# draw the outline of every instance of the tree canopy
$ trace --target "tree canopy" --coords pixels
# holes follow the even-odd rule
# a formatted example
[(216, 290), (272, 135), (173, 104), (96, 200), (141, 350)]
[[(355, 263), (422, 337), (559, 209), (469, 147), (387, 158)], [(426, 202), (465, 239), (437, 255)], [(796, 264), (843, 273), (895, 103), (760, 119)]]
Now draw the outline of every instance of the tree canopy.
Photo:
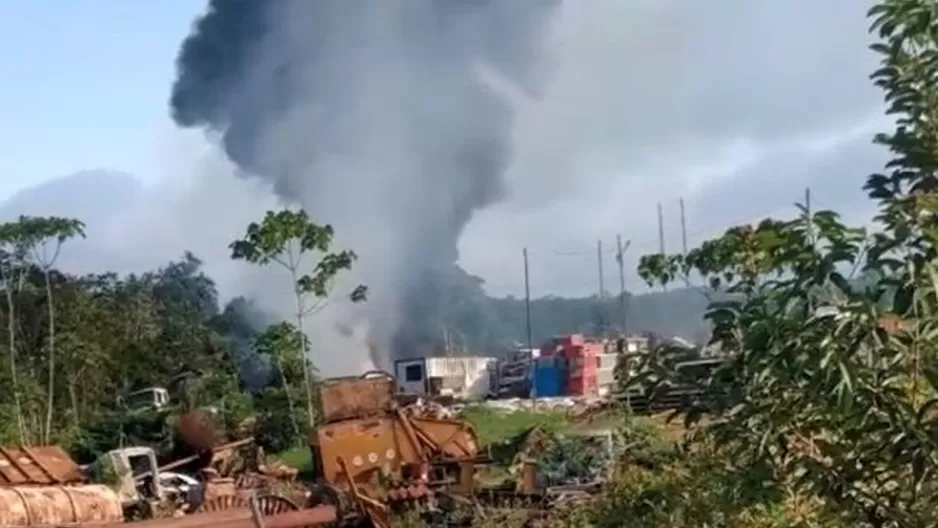
[[(938, 329), (934, 315), (938, 309), (938, 98), (938, 4), (929, 0), (883, 0), (868, 12), (877, 41), (870, 48), (881, 58), (881, 66), (870, 77), (884, 91), (888, 115), (895, 117), (895, 131), (874, 137), (893, 154), (883, 173), (870, 174), (863, 187), (879, 209), (873, 225), (866, 228), (847, 227), (834, 211), (812, 211), (803, 206), (801, 217), (733, 227), (723, 235), (681, 255), (648, 255), (642, 259), (639, 271), (650, 284), (665, 284), (694, 273), (725, 290), (725, 297), (710, 303), (706, 316), (713, 326), (712, 340), (727, 354), (724, 366), (706, 381), (702, 397), (684, 413), (688, 424), (709, 417), (691, 439), (699, 445), (715, 445), (731, 474), (764, 476), (760, 487), (814, 497), (827, 512), (853, 526), (894, 527), (933, 526), (936, 518), (938, 459)], [(653, 391), (678, 377), (665, 361), (666, 347), (651, 355), (639, 375), (629, 381)], [(735, 482), (752, 490), (753, 482), (740, 479)]]

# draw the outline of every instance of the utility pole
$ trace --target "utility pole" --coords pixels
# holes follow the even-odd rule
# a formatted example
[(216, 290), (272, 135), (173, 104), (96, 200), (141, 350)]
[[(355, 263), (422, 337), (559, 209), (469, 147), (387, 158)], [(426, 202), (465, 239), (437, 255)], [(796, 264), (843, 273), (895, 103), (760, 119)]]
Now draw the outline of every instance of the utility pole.
[(686, 255), (688, 250), (687, 245), (686, 220), (684, 199), (680, 197), (680, 223), (681, 227), (682, 247), (682, 254)]
[(605, 299), (604, 276), (602, 253), (602, 241), (598, 239), (597, 244), (597, 253), (598, 275), (599, 295), (600, 303)]
[[(659, 245), (659, 253), (663, 255), (665, 254), (664, 224), (663, 219), (663, 211), (662, 204), (659, 202), (657, 205), (658, 225)], [(667, 292), (667, 285), (663, 285), (663, 290)]]
[(525, 318), (527, 343), (529, 350), (533, 350), (533, 342), (531, 320), (531, 302), (530, 295), (528, 251), (525, 247), (523, 250), (524, 277), (525, 299)]
[(597, 242), (597, 254), (598, 276), (599, 295), (598, 296), (598, 310), (604, 338), (607, 333), (607, 328), (605, 300), (604, 274), (603, 263), (603, 255), (602, 242), (600, 238)]
[[(682, 251), (682, 256), (686, 257), (688, 251), (687, 242), (686, 220), (684, 199), (680, 197), (680, 225), (681, 229)], [(690, 286), (690, 278), (685, 275), (685, 286), (689, 288)]]
[(536, 400), (537, 396), (535, 379), (534, 374), (537, 359), (533, 357), (533, 342), (531, 320), (530, 285), (529, 282), (529, 267), (528, 250), (524, 247), (523, 252), (524, 275), (525, 293), (525, 311), (526, 333), (528, 352), (532, 356), (531, 360), (529, 377), (530, 379), (530, 397), (532, 401), (532, 408), (536, 407)]
[(804, 193), (804, 202), (806, 222), (806, 232), (809, 243), (813, 246), (815, 243), (813, 225), (811, 197), (811, 192), (809, 187), (806, 187)]
[(620, 288), (619, 297), (619, 311), (621, 331), (624, 336), (628, 336), (628, 323), (626, 291), (624, 268), (624, 253), (630, 245), (631, 241), (627, 241), (623, 247), (622, 235), (617, 235), (617, 249), (616, 258), (618, 266)]

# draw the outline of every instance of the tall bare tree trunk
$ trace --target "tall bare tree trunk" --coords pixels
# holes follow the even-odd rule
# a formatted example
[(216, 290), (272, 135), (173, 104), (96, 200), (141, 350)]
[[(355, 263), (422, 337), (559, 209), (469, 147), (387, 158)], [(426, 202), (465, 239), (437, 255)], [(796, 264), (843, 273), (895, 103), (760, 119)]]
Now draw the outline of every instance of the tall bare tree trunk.
[(8, 334), (9, 362), (16, 420), (20, 441), (24, 445), (28, 444), (26, 437), (24, 420), (21, 400), (18, 383), (18, 375), (16, 361), (16, 335), (15, 306), (13, 296), (13, 283), (10, 277), (6, 277), (5, 284), (7, 306), (8, 308)]
[(290, 415), (290, 420), (294, 430), (297, 440), (299, 440), (303, 437), (296, 419), (295, 408), (292, 395), (291, 394), (285, 372), (283, 368), (282, 358), (277, 357), (277, 364), (279, 371), (283, 390), (287, 399), (288, 410)]
[(297, 281), (297, 274), (295, 269), (293, 273), (296, 302), (296, 323), (300, 341), (302, 358), (302, 365), (308, 417), (310, 428), (315, 424), (315, 411), (313, 405), (312, 388), (311, 377), (308, 365), (309, 361), (308, 354), (309, 352), (304, 327), (304, 310), (302, 293), (296, 285)]
[(79, 383), (77, 382), (78, 375), (74, 381), (68, 383), (68, 390), (70, 402), (69, 403), (71, 408), (73, 419), (73, 424), (76, 430), (80, 427), (79, 408), (76, 385)]
[(43, 437), (44, 443), (49, 443), (51, 435), (52, 426), (55, 389), (55, 366), (56, 362), (55, 353), (55, 314), (53, 294), (48, 266), (43, 269), (48, 306), (48, 313), (49, 321), (48, 325), (49, 333), (48, 342), (49, 346), (48, 369), (48, 386), (46, 415), (44, 432)]

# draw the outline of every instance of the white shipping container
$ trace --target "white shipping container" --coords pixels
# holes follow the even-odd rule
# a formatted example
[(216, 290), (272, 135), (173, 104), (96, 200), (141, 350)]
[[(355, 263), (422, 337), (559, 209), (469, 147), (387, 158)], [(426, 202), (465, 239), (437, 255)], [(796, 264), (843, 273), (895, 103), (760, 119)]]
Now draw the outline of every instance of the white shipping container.
[(398, 360), (395, 364), (395, 375), (400, 391), (410, 394), (429, 394), (432, 390), (434, 382), (440, 384), (439, 395), (449, 395), (462, 399), (482, 399), (492, 391), (494, 378), (497, 371), (497, 359), (489, 357), (432, 357), (406, 360)]
[(619, 354), (603, 354), (599, 356), (599, 362), (598, 369), (602, 370), (605, 369), (614, 369), (617, 363), (619, 358)]
[(610, 369), (605, 369), (597, 371), (597, 383), (599, 386), (610, 385), (614, 384), (616, 382), (615, 378), (614, 371)]

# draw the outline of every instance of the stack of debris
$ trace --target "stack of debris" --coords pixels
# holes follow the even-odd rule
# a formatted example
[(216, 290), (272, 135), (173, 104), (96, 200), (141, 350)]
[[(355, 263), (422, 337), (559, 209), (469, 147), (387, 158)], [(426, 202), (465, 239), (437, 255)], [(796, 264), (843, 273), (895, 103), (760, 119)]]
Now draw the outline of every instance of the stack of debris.
[(454, 409), (439, 402), (422, 398), (418, 398), (414, 403), (403, 408), (406, 414), (417, 417), (433, 419), (451, 419), (455, 417), (456, 413)]
[(544, 489), (555, 487), (596, 485), (606, 481), (614, 468), (615, 461), (622, 447), (615, 434), (607, 430), (587, 433), (571, 434), (549, 433), (539, 428), (535, 428), (525, 433), (524, 438), (518, 445), (518, 450), (509, 471), (514, 475), (518, 475), (525, 464), (535, 464), (537, 468), (536, 487)]
[(573, 416), (592, 412), (599, 408), (610, 405), (607, 401), (597, 397), (552, 397), (548, 398), (528, 399), (519, 398), (496, 400), (488, 400), (484, 402), (485, 406), (497, 411), (508, 412), (515, 412), (523, 410), (534, 410), (556, 412), (565, 412)]

